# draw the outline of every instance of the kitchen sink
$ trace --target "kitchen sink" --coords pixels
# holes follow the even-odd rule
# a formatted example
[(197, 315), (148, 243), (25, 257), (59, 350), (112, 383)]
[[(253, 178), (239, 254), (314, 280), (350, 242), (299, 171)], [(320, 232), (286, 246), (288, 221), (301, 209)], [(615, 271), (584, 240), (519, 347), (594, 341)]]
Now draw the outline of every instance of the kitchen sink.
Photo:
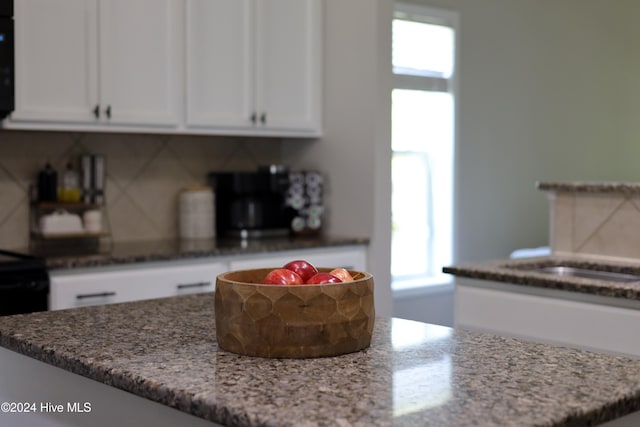
[(530, 271), (537, 272), (559, 276), (570, 277), (577, 277), (610, 281), (621, 282), (633, 282), (640, 281), (640, 275), (614, 272), (598, 269), (582, 268), (560, 265), (555, 266), (539, 267), (530, 269)]

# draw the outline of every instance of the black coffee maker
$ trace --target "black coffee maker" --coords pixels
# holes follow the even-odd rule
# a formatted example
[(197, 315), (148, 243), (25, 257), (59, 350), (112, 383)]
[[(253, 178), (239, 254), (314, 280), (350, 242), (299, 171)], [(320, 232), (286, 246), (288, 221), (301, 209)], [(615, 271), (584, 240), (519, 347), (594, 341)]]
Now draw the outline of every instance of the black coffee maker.
[(216, 227), (217, 235), (221, 237), (250, 238), (259, 238), (285, 236), (289, 234), (291, 221), (295, 215), (295, 211), (286, 205), (286, 195), (289, 185), (289, 173), (287, 168), (281, 165), (261, 166), (254, 172), (212, 172), (208, 174), (209, 183), (215, 192), (216, 216)]

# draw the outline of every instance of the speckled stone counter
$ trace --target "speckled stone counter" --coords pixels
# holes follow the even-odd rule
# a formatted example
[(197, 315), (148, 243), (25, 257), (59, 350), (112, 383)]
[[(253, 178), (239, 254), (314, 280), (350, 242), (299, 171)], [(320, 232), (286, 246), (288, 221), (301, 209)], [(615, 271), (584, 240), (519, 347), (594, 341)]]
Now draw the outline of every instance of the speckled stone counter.
[(611, 193), (634, 194), (640, 194), (640, 183), (616, 182), (537, 182), (537, 188), (544, 191), (574, 192), (579, 193)]
[(640, 282), (620, 282), (597, 279), (555, 275), (534, 271), (537, 268), (556, 266), (563, 266), (610, 271), (626, 274), (635, 274), (640, 275), (640, 263), (621, 262), (590, 259), (585, 257), (557, 256), (549, 256), (519, 259), (497, 260), (443, 267), (443, 271), (452, 275), (476, 279), (498, 281), (522, 286), (562, 290), (598, 296), (640, 301)]
[(106, 253), (95, 254), (58, 256), (54, 254), (40, 254), (45, 256), (49, 270), (91, 267), (97, 267), (144, 262), (165, 261), (216, 256), (242, 255), (301, 249), (307, 249), (337, 246), (368, 244), (370, 240), (363, 238), (321, 236), (323, 237), (299, 237), (271, 238), (259, 240), (222, 239), (202, 240), (154, 240), (114, 243), (112, 248)]
[(523, 342), (513, 339), (452, 329), (399, 319), (377, 319), (371, 347), (363, 351), (337, 357), (301, 360), (249, 358), (222, 351), (216, 345), (212, 295), (201, 294), (189, 296), (0, 318), (0, 345), (44, 362), (211, 421), (227, 425), (264, 426), (402, 426), (433, 425), (444, 426), (495, 425), (540, 426), (593, 425), (640, 410), (640, 361), (605, 355)]

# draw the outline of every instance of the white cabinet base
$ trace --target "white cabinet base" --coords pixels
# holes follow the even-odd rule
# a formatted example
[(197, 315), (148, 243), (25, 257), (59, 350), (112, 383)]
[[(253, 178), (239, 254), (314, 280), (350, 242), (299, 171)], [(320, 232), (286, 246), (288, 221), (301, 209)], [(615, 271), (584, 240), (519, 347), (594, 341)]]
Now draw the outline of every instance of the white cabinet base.
[(535, 288), (498, 282), (457, 278), (455, 294), (455, 326), (464, 328), (510, 336), (546, 343), (555, 344), (640, 358), (640, 341), (636, 340), (638, 327), (640, 323), (640, 301), (636, 301), (592, 296), (550, 289)]
[(77, 272), (69, 271), (58, 272), (54, 271), (50, 273), (51, 285), (50, 289), (49, 306), (51, 310), (63, 309), (84, 306), (115, 303), (188, 294), (192, 293), (213, 292), (217, 275), (227, 270), (227, 264), (222, 262), (203, 261), (199, 264), (188, 263), (180, 265), (173, 265), (169, 262), (164, 265), (143, 265), (132, 268), (95, 269), (96, 271), (81, 270)]
[(305, 259), (319, 267), (343, 267), (362, 271), (366, 271), (367, 251), (366, 245), (348, 245), (350, 246), (326, 247), (241, 255), (197, 258), (167, 261), (136, 263), (99, 267), (93, 267), (63, 270), (54, 270), (50, 272), (50, 281), (49, 310), (55, 310), (94, 305), (118, 303), (146, 299), (168, 297), (193, 293), (214, 292), (217, 275), (232, 270), (256, 268), (278, 267), (296, 259)]

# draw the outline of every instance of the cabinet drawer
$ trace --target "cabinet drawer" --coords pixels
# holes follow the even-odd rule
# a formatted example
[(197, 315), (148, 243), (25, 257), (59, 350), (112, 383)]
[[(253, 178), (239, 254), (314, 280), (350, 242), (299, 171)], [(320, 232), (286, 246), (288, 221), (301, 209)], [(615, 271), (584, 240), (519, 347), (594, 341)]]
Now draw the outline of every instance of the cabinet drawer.
[(455, 326), (485, 332), (514, 337), (547, 344), (558, 345), (635, 357), (640, 357), (640, 342), (636, 339), (628, 339), (636, 333), (637, 326), (640, 322), (640, 304), (634, 300), (627, 301), (629, 307), (613, 306), (607, 298), (592, 297), (553, 289), (524, 289), (520, 286), (501, 282), (483, 281), (479, 282), (473, 279), (457, 278), (455, 296)]
[(215, 286), (215, 279), (218, 274), (226, 270), (226, 263), (217, 262), (213, 263), (171, 266), (146, 267), (133, 269), (82, 273), (51, 273), (51, 283), (49, 308), (53, 310), (94, 305), (115, 303), (180, 295), (191, 293), (212, 292)]
[(320, 250), (305, 250), (282, 252), (277, 255), (253, 256), (250, 258), (234, 260), (230, 261), (230, 270), (237, 270), (255, 268), (279, 267), (295, 259), (303, 259), (308, 261), (317, 267), (329, 267), (334, 268), (341, 267), (364, 271), (366, 270), (366, 249), (363, 247), (351, 247), (349, 248), (328, 248)]
[(166, 296), (174, 296), (194, 293), (213, 292), (215, 289), (216, 276), (228, 270), (227, 263), (219, 262), (210, 264), (174, 267), (166, 271), (161, 272), (166, 276), (163, 280), (163, 289)]

